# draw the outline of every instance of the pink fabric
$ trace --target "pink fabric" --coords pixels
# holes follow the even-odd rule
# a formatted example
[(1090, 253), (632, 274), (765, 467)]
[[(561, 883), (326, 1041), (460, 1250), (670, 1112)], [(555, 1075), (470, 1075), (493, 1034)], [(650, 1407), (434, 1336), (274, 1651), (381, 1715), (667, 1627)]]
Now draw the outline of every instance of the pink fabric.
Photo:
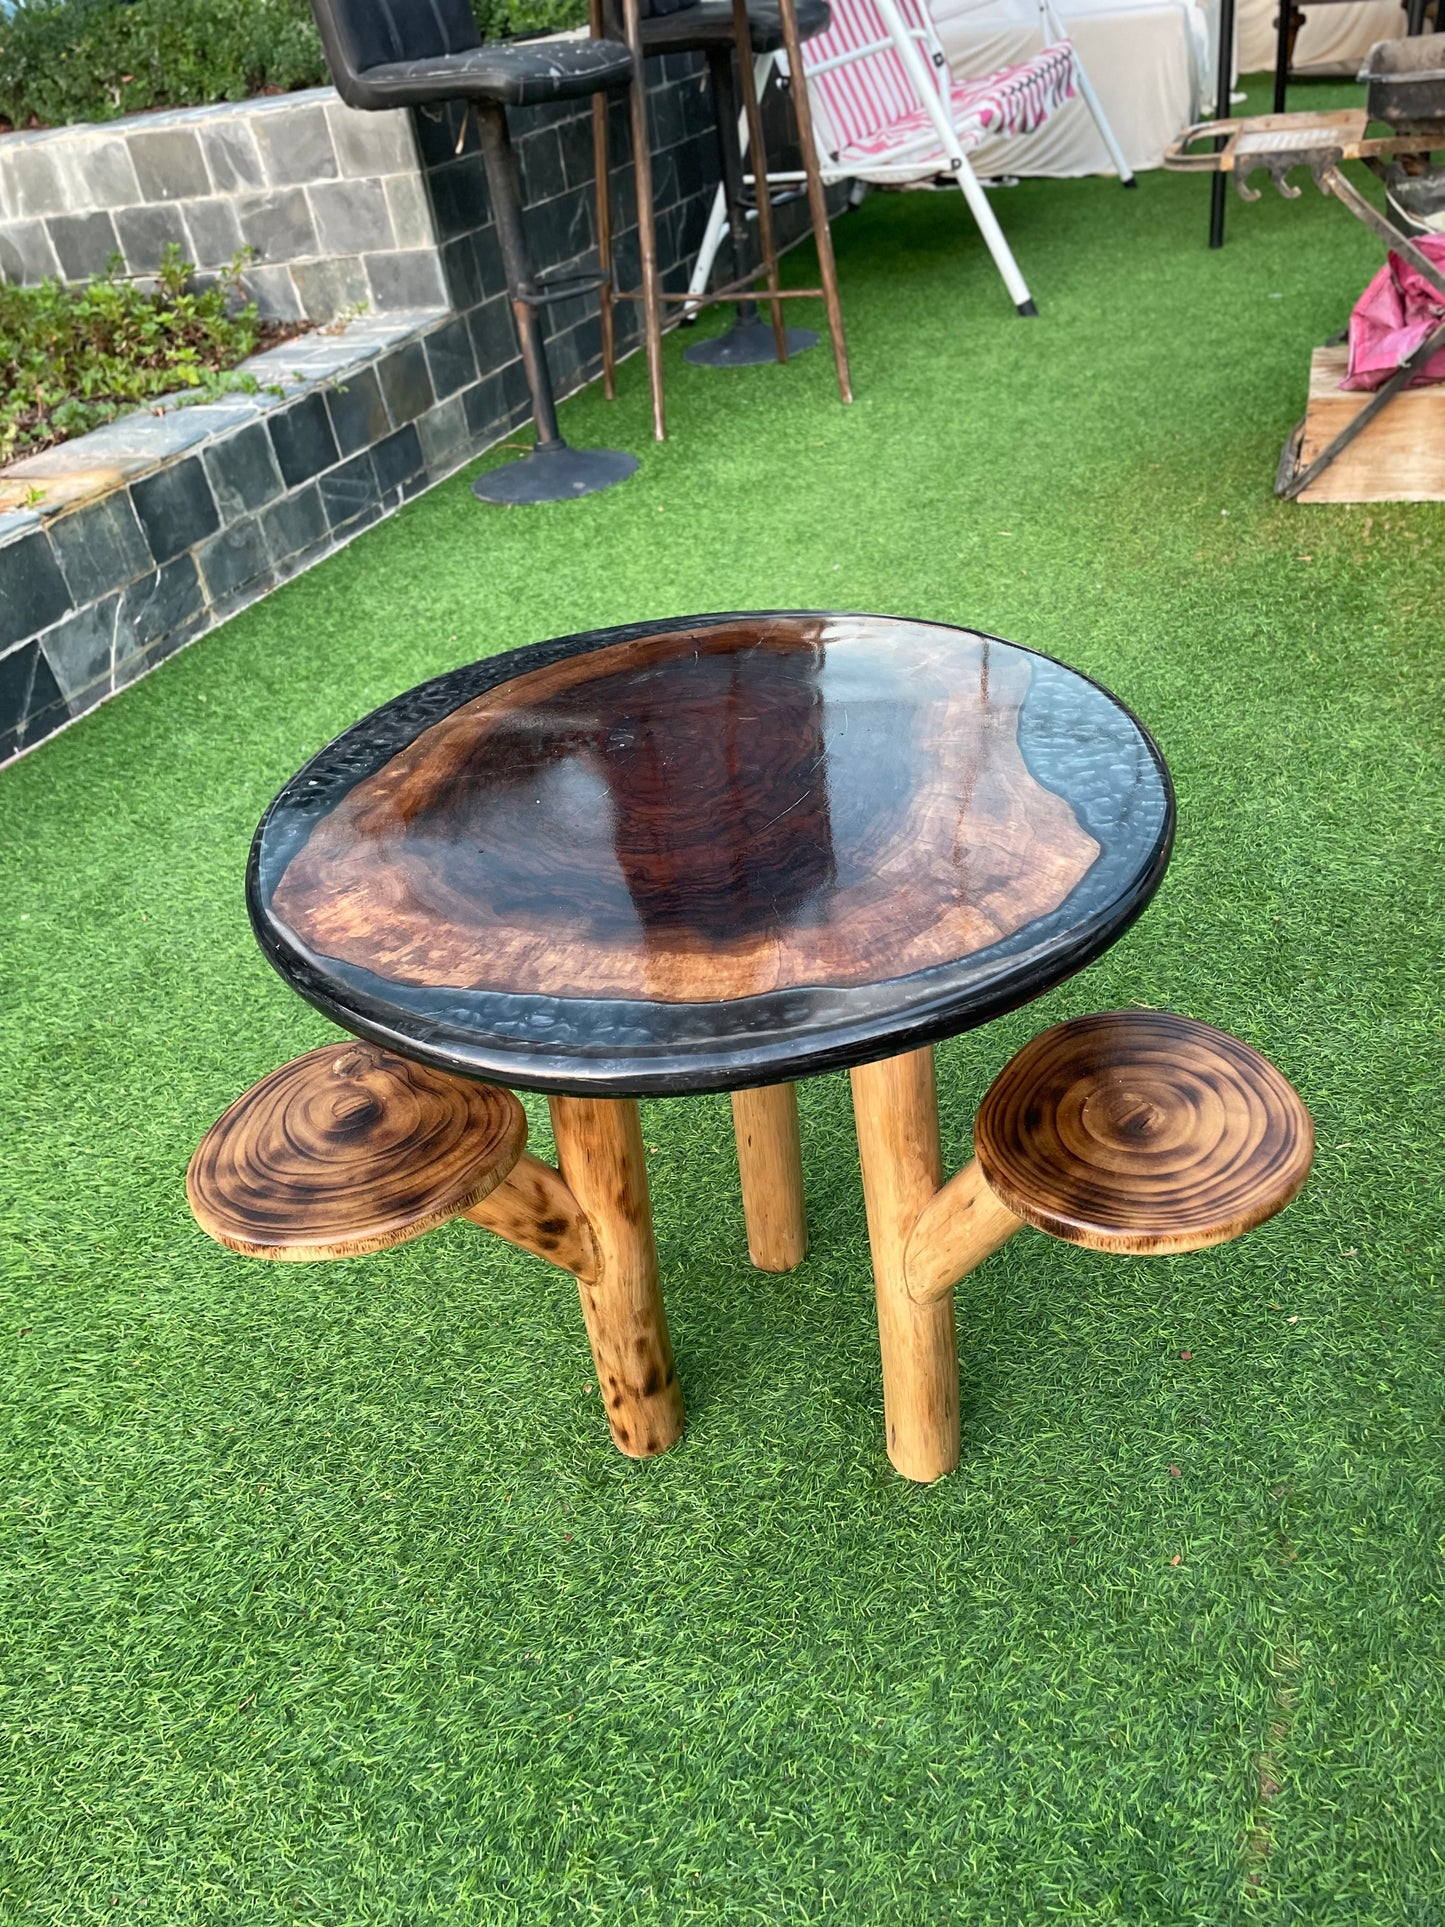
[[(1347, 390), (1372, 390), (1381, 387), (1427, 336), (1445, 321), (1445, 295), (1392, 250), (1385, 266), (1371, 281), (1357, 303), (1350, 317), (1348, 374), (1341, 386)], [(1434, 353), (1410, 381), (1412, 387), (1445, 380), (1445, 350)], [(1418, 237), (1416, 245), (1438, 266), (1445, 270), (1445, 236)]]
[[(891, 44), (811, 80), (826, 103), (829, 119), (840, 142), (847, 146), (873, 137), (919, 107), (918, 97), (897, 50)], [(831, 7), (832, 24), (826, 33), (812, 37), (803, 47), (805, 71), (816, 63), (838, 58), (870, 43), (889, 40), (882, 20), (868, 0), (841, 0)], [(900, 8), (906, 27), (919, 26), (917, 0), (903, 0)]]
[[(807, 41), (803, 52), (811, 84), (821, 96), (839, 146), (839, 161), (885, 162), (910, 139), (932, 131), (928, 110), (920, 101), (901, 57), (891, 43), (820, 76), (812, 67), (887, 38), (886, 28), (871, 0), (832, 0), (832, 25), (828, 31)], [(1033, 131), (1076, 92), (1073, 47), (1065, 41), (1053, 44), (1027, 60), (980, 78), (949, 83), (948, 104), (961, 146), (967, 151), (989, 134), (1025, 134)], [(898, 0), (905, 27), (932, 31), (921, 0)], [(925, 175), (946, 157), (936, 143), (907, 157)], [(931, 69), (929, 44), (919, 43), (920, 56)]]

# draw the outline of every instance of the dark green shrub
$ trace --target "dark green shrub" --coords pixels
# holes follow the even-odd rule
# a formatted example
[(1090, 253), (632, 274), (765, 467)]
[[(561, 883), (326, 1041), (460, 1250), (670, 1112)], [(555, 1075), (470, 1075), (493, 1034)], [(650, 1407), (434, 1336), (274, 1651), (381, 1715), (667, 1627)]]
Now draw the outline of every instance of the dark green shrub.
[(103, 0), (19, 0), (13, 15), (0, 19), (0, 111), (16, 126), (104, 119), (154, 106), (193, 104), (244, 97), (264, 89), (288, 90), (321, 82), (326, 73), (305, 0)]
[[(15, 0), (13, 13), (0, 9), (0, 118), (18, 127), (104, 119), (152, 107), (192, 105), (244, 98), (263, 91), (285, 91), (323, 83), (328, 78), (307, 0)], [(527, 32), (581, 24), (586, 18), (585, 0), (473, 0), (484, 33)]]
[(234, 308), (237, 273), (205, 291), (190, 290), (191, 266), (171, 247), (153, 293), (110, 275), (75, 288), (52, 281), (25, 288), (0, 284), (0, 464), (81, 433), (153, 399), (188, 388), (203, 394), (256, 383), (231, 371), (257, 348), (259, 328), (255, 307)]

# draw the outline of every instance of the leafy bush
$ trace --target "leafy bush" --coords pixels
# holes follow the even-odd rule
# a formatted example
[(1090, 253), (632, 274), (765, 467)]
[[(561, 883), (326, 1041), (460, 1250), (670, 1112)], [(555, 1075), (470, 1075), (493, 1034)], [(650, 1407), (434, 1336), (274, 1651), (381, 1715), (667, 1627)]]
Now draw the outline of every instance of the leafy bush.
[(191, 269), (174, 246), (168, 252), (153, 293), (109, 275), (75, 288), (52, 281), (25, 288), (0, 284), (0, 464), (82, 433), (151, 399), (189, 388), (203, 394), (236, 387), (256, 388), (254, 377), (234, 374), (235, 365), (254, 352), (261, 332), (254, 306), (234, 307), (240, 263), (217, 285), (203, 291), (190, 290)]
[[(17, 127), (106, 119), (152, 107), (195, 105), (323, 84), (328, 76), (307, 0), (17, 0), (8, 14), (0, 0), (0, 118)], [(583, 24), (586, 0), (472, 0), (484, 34), (527, 32)]]
[(14, 13), (0, 20), (0, 112), (16, 126), (105, 119), (151, 107), (242, 98), (265, 89), (288, 90), (324, 81), (325, 64), (305, 0), (30, 0), (18, 0)]

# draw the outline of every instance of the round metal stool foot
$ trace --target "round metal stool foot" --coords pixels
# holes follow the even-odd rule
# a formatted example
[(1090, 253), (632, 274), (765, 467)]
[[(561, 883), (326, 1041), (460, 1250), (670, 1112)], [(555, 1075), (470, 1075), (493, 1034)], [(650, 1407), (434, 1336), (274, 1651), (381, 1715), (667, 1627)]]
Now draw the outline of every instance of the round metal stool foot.
[(476, 499), (494, 505), (527, 505), (568, 500), (608, 488), (632, 476), (640, 464), (631, 453), (604, 449), (574, 449), (561, 440), (535, 449), (522, 458), (477, 476), (471, 488)]
[[(778, 358), (772, 327), (758, 316), (745, 320), (739, 320), (724, 334), (695, 342), (684, 350), (683, 359), (693, 365), (730, 368), (776, 363)], [(819, 336), (812, 330), (790, 328), (785, 331), (789, 357), (815, 347)]]

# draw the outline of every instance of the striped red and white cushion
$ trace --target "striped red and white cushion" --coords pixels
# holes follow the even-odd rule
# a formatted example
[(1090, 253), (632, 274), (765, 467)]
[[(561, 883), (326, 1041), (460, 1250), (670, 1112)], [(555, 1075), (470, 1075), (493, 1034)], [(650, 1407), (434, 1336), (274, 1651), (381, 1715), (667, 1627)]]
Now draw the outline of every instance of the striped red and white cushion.
[[(930, 131), (931, 123), (899, 50), (892, 42), (874, 0), (831, 0), (831, 26), (805, 44), (804, 61), (812, 90), (821, 101), (841, 159), (881, 161)], [(969, 149), (989, 134), (1032, 132), (1075, 92), (1073, 48), (1068, 41), (1052, 44), (1027, 60), (977, 79), (950, 81), (948, 106), (962, 146)], [(895, 0), (905, 29), (916, 37), (931, 80), (941, 56), (925, 0)], [(944, 157), (942, 147), (919, 147), (920, 172)]]
[[(988, 136), (1023, 135), (1034, 131), (1076, 92), (1073, 48), (1070, 42), (1059, 42), (1023, 62), (981, 78), (954, 82), (950, 90), (950, 115), (965, 152)], [(839, 161), (881, 162), (930, 131), (932, 124), (927, 110), (910, 87), (911, 108), (865, 132), (861, 128), (838, 149)], [(923, 171), (946, 158), (941, 144), (908, 153), (908, 161)], [(819, 85), (824, 89), (851, 70), (823, 76)], [(833, 117), (832, 95), (825, 91), (829, 115)]]
[[(919, 106), (918, 96), (898, 51), (891, 44), (876, 52), (864, 54), (824, 74), (812, 76), (812, 69), (819, 64), (838, 60), (887, 38), (886, 28), (870, 0), (831, 0), (832, 23), (828, 31), (809, 40), (804, 49), (805, 68), (825, 102), (828, 118), (837, 139), (846, 147), (866, 141), (913, 113)], [(919, 26), (917, 0), (902, 0), (901, 9), (907, 27)]]

